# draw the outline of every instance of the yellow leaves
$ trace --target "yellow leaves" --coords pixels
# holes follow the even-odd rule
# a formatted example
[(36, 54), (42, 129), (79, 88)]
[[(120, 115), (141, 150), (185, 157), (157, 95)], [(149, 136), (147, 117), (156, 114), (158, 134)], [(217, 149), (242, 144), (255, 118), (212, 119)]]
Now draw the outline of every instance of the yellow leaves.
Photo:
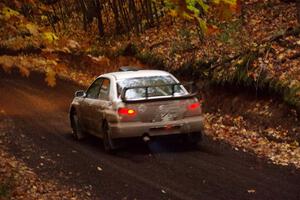
[(48, 21), (48, 17), (46, 15), (42, 15), (41, 18), (42, 21), (44, 22)]
[(194, 16), (187, 14), (189, 13), (184, 12), (182, 15), (182, 18), (186, 20), (191, 21), (194, 19)]
[(204, 20), (199, 17), (204, 13), (202, 12), (206, 13), (209, 7), (203, 0), (196, 0), (198, 1), (190, 0), (168, 0), (167, 3), (171, 5), (168, 6), (171, 8), (167, 14), (173, 17), (179, 17), (185, 20), (199, 22), (200, 26), (204, 33), (205, 31), (206, 33), (206, 24)]
[(222, 2), (232, 5), (236, 4), (237, 2), (237, 0), (213, 0), (213, 3), (218, 4)]
[(38, 26), (36, 24), (29, 22), (30, 23), (25, 23), (22, 21), (21, 20), (19, 26), (16, 27), (20, 30), (26, 30), (33, 36), (37, 36), (39, 35)]
[(56, 85), (56, 77), (55, 79), (56, 74), (52, 68), (50, 67), (49, 66), (46, 70), (46, 76), (45, 81), (47, 82), (48, 86), (53, 87)]
[(3, 7), (2, 11), (1, 12), (1, 16), (3, 16), (6, 20), (11, 18), (12, 17), (16, 16), (20, 16), (20, 13), (8, 7)]
[(52, 32), (43, 32), (43, 39), (50, 43), (52, 43), (57, 40), (60, 39)]
[(295, 87), (300, 86), (300, 84), (298, 80), (291, 80), (293, 81), (289, 81), (289, 83), (288, 87), (291, 88)]
[(169, 15), (172, 17), (177, 17), (178, 15), (177, 11), (173, 9), (172, 9), (168, 12), (168, 16)]
[(175, 18), (176, 17), (180, 17), (184, 19), (189, 21), (194, 20), (194, 16), (188, 13), (189, 12), (182, 11), (184, 12), (179, 12), (178, 10), (172, 9), (170, 11), (169, 9), (168, 15)]
[(197, 18), (198, 20), (199, 25), (201, 29), (203, 32), (204, 33), (208, 32), (207, 31), (207, 26), (206, 22), (202, 19), (201, 18)]
[(237, 61), (236, 64), (239, 65), (243, 64), (244, 62), (244, 57), (243, 57)]
[(6, 32), (1, 34), (8, 38), (2, 41), (3, 45), (11, 49), (18, 50), (23, 48), (24, 49), (29, 46), (38, 47), (42, 45), (46, 45), (50, 46), (50, 44), (57, 40), (58, 40), (58, 36), (53, 33), (49, 31), (47, 27), (37, 25), (35, 20), (33, 21), (28, 20), (28, 18), (24, 16), (20, 13), (8, 7), (0, 7), (0, 19), (4, 22), (0, 26)]
[(25, 25), (26, 29), (34, 36), (37, 36), (39, 33), (37, 25), (36, 25), (32, 23), (29, 23)]
[(207, 12), (209, 8), (210, 7), (201, 0), (198, 0), (197, 3), (199, 3), (199, 4), (202, 8), (204, 12)]
[(231, 5), (235, 5), (237, 2), (237, 0), (221, 0), (224, 2)]

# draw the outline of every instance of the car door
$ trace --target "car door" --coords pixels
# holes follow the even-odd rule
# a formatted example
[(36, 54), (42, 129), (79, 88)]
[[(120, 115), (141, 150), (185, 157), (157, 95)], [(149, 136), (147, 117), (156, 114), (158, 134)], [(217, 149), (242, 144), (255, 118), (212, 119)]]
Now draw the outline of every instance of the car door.
[(90, 131), (92, 126), (93, 126), (93, 121), (92, 123), (93, 116), (91, 113), (94, 109), (94, 105), (98, 100), (100, 90), (102, 82), (102, 80), (103, 79), (99, 78), (95, 80), (88, 89), (86, 93), (86, 95), (82, 102), (81, 101), (80, 109), (82, 121), (82, 125), (84, 129)]
[(112, 103), (110, 98), (110, 94), (111, 90), (110, 91), (111, 84), (110, 80), (107, 78), (102, 78), (102, 81), (100, 90), (97, 101), (95, 101), (94, 106), (93, 104), (94, 108), (91, 112), (92, 118), (92, 128), (94, 133), (100, 136), (102, 135), (102, 128), (103, 124), (102, 124), (105, 119), (106, 112), (112, 107)]

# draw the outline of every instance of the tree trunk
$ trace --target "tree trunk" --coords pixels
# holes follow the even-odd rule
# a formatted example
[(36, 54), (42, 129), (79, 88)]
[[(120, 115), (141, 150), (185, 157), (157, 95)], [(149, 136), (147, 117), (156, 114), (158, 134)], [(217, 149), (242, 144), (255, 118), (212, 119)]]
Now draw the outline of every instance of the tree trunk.
[(95, 0), (96, 9), (97, 13), (98, 27), (99, 34), (101, 37), (104, 36), (104, 26), (102, 16), (102, 8), (100, 2), (100, 0)]
[(300, 23), (300, 0), (296, 0), (297, 16), (297, 19), (299, 25)]
[(81, 11), (82, 9), (83, 21), (83, 27), (86, 32), (87, 30), (87, 8), (84, 0), (79, 0)]
[(121, 33), (123, 31), (121, 30), (122, 28), (119, 17), (119, 13), (117, 5), (117, 0), (115, 0), (109, 1), (111, 0), (108, 1), (112, 9), (114, 14), (115, 24), (115, 30), (117, 33)]

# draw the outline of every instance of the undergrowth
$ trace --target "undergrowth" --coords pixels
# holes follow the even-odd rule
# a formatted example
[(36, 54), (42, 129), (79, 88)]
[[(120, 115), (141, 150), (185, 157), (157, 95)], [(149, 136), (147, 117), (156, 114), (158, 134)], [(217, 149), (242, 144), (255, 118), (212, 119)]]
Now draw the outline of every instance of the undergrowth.
[(262, 69), (260, 72), (258, 77), (254, 77), (251, 65), (254, 60), (262, 53), (258, 51), (250, 51), (234, 59), (227, 58), (223, 58), (223, 65), (214, 66), (218, 59), (219, 58), (204, 59), (200, 59), (183, 63), (178, 69), (172, 69), (172, 67), (166, 65), (163, 58), (152, 53), (151, 51), (147, 52), (140, 52), (135, 44), (130, 43), (125, 47), (118, 51), (117, 55), (130, 56), (135, 57), (143, 63), (148, 65), (154, 68), (168, 71), (178, 76), (186, 76), (190, 77), (194, 80), (200, 79), (204, 79), (212, 84), (243, 87), (263, 91), (279, 94), (282, 98), (284, 102), (300, 111), (300, 97), (297, 95), (300, 91), (300, 85), (293, 85), (289, 82), (282, 82)]

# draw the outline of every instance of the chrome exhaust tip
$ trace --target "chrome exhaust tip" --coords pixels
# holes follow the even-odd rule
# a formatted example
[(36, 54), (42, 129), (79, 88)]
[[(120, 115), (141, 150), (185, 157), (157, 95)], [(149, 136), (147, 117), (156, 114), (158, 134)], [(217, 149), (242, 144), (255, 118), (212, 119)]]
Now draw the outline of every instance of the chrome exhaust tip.
[(147, 136), (143, 136), (143, 141), (145, 142), (149, 142), (150, 141), (150, 137), (146, 135)]

